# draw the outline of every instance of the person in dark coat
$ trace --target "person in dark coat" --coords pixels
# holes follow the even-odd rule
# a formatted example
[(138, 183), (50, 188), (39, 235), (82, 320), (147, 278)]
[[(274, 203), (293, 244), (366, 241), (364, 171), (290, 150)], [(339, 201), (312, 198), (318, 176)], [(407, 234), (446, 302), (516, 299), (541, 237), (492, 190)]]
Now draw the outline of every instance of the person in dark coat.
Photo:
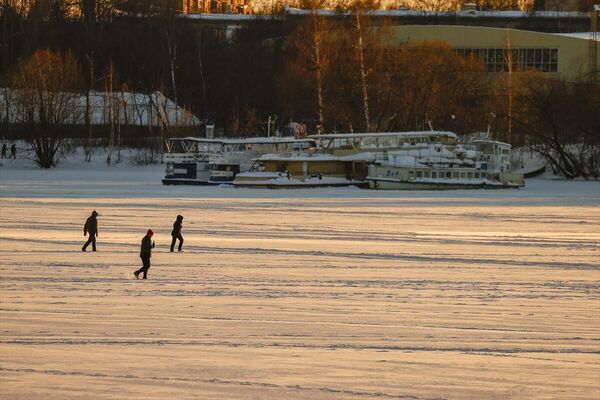
[(1, 151), (1, 158), (7, 158), (7, 153), (8, 149), (6, 143), (3, 143)]
[(94, 210), (91, 215), (86, 221), (84, 227), (84, 237), (89, 233), (89, 238), (82, 248), (82, 251), (85, 252), (89, 244), (92, 244), (92, 251), (95, 252), (96, 250), (96, 238), (98, 235), (98, 231), (97, 218), (96, 218), (99, 214)]
[(182, 247), (184, 240), (181, 233), (182, 227), (183, 216), (179, 215), (178, 215), (176, 220), (173, 224), (173, 229), (171, 233), (172, 239), (170, 250), (170, 252), (174, 252), (174, 248), (176, 243), (177, 238), (179, 240), (178, 251), (180, 252), (182, 251)]
[(16, 159), (16, 145), (13, 143), (11, 146), (11, 156), (10, 154), (9, 159), (12, 157), (14, 159)]
[(135, 279), (139, 279), (139, 274), (143, 272), (143, 279), (147, 279), (147, 273), (150, 267), (150, 261), (152, 249), (155, 247), (155, 243), (151, 239), (153, 232), (150, 228), (147, 232), (146, 236), (143, 237), (141, 244), (140, 257), (142, 261), (142, 267), (134, 272)]

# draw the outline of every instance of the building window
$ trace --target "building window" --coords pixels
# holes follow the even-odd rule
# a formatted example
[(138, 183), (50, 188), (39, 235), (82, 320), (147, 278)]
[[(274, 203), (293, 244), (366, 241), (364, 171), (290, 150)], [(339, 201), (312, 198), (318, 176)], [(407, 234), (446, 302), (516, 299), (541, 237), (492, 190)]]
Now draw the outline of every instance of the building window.
[(553, 73), (558, 73), (559, 48), (515, 48), (511, 49), (493, 48), (480, 49), (468, 48), (459, 48), (454, 50), (464, 58), (476, 57), (482, 61), (487, 72), (509, 72), (509, 65), (512, 65), (513, 71), (522, 71), (534, 69), (542, 72)]

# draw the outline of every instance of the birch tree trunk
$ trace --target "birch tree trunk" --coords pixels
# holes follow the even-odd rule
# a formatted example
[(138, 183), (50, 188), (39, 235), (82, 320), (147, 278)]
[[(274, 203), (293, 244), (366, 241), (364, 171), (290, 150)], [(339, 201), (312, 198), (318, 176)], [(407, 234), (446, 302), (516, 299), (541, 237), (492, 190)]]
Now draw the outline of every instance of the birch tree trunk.
[(202, 54), (202, 33), (203, 31), (201, 26), (198, 33), (198, 44), (197, 42), (198, 49), (198, 53), (199, 69), (200, 77), (202, 88), (203, 99), (204, 109), (204, 120), (207, 121), (208, 119), (209, 112), (207, 96), (206, 85), (204, 73), (203, 59)]
[(323, 23), (322, 18), (316, 15), (316, 13), (312, 15), (313, 21), (313, 50), (315, 73), (315, 84), (317, 95), (318, 125), (320, 134), (323, 128), (324, 116), (323, 83), (323, 72), (324, 65), (322, 56), (323, 48)]
[(166, 33), (167, 48), (168, 52), (169, 60), (169, 67), (170, 77), (173, 94), (173, 100), (177, 108), (178, 103), (178, 99), (176, 83), (175, 66), (177, 54), (177, 46), (174, 29), (168, 29)]
[(85, 162), (91, 162), (92, 144), (93, 118), (93, 107), (91, 102), (92, 98), (92, 94), (94, 83), (94, 67), (92, 57), (86, 56), (89, 64), (90, 72), (89, 82), (88, 89), (86, 93), (86, 122), (88, 130), (88, 141), (85, 153)]
[(106, 163), (111, 166), (112, 159), (112, 155), (114, 144), (114, 102), (112, 97), (113, 95), (113, 65), (111, 64), (110, 66), (106, 84), (105, 86), (106, 96), (108, 103), (109, 111), (108, 109), (109, 114), (110, 132), (108, 149)]
[(360, 10), (356, 10), (355, 17), (357, 36), (357, 48), (359, 63), (363, 104), (363, 111), (364, 115), (366, 132), (370, 132), (371, 128), (369, 107), (368, 88), (367, 80), (368, 76), (368, 71), (365, 63), (364, 34), (364, 28)]
[(507, 35), (507, 47), (505, 53), (506, 55), (505, 60), (507, 64), (508, 70), (508, 83), (507, 92), (508, 108), (507, 113), (508, 117), (507, 126), (507, 143), (511, 143), (512, 138), (513, 100), (513, 59), (510, 30), (508, 30)]

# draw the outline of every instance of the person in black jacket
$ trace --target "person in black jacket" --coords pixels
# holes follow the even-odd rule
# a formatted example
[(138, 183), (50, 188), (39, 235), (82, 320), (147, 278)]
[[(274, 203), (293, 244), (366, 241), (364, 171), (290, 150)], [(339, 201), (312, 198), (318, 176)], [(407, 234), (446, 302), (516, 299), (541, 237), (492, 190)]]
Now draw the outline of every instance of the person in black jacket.
[(87, 241), (82, 248), (82, 251), (85, 252), (87, 247), (91, 242), (92, 246), (92, 251), (95, 252), (96, 250), (96, 238), (98, 235), (98, 227), (96, 218), (99, 214), (94, 210), (91, 215), (86, 221), (84, 227), (84, 237), (89, 233), (89, 237)]
[(141, 244), (140, 257), (142, 261), (142, 267), (134, 272), (135, 279), (139, 279), (139, 274), (143, 272), (143, 279), (147, 279), (147, 273), (150, 267), (151, 252), (155, 245), (151, 238), (153, 236), (153, 232), (150, 228), (147, 232), (146, 236), (143, 237)]
[(182, 251), (182, 247), (184, 240), (181, 233), (182, 227), (183, 216), (182, 215), (178, 215), (176, 220), (173, 224), (173, 229), (171, 233), (172, 239), (170, 250), (170, 252), (174, 252), (174, 248), (176, 243), (176, 240), (179, 239), (179, 243), (178, 250), (180, 252)]

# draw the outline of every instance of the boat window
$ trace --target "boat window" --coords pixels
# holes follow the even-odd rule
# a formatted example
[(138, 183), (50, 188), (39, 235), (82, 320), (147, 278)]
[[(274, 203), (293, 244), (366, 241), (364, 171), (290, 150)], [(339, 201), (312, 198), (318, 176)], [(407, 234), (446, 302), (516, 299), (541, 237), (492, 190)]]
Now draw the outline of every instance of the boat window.
[(417, 176), (418, 178), (422, 178), (423, 176), (423, 172), (421, 171), (417, 171)]
[(478, 179), (480, 178), (480, 174), (479, 172), (475, 172), (474, 175), (475, 178)]
[(433, 178), (437, 178), (437, 173), (436, 171), (432, 171), (431, 173), (431, 177)]
[(453, 174), (449, 171), (447, 172), (446, 173), (446, 178), (450, 179), (452, 175)]
[(487, 173), (483, 172), (481, 172), (481, 176), (482, 178), (486, 178), (487, 177)]
[(463, 179), (465, 178), (465, 173), (464, 172), (460, 172), (460, 178), (464, 178)]
[(473, 179), (473, 174), (472, 172), (468, 172), (467, 175), (468, 179)]
[(424, 177), (429, 178), (430, 176), (430, 172), (428, 171), (424, 171)]

